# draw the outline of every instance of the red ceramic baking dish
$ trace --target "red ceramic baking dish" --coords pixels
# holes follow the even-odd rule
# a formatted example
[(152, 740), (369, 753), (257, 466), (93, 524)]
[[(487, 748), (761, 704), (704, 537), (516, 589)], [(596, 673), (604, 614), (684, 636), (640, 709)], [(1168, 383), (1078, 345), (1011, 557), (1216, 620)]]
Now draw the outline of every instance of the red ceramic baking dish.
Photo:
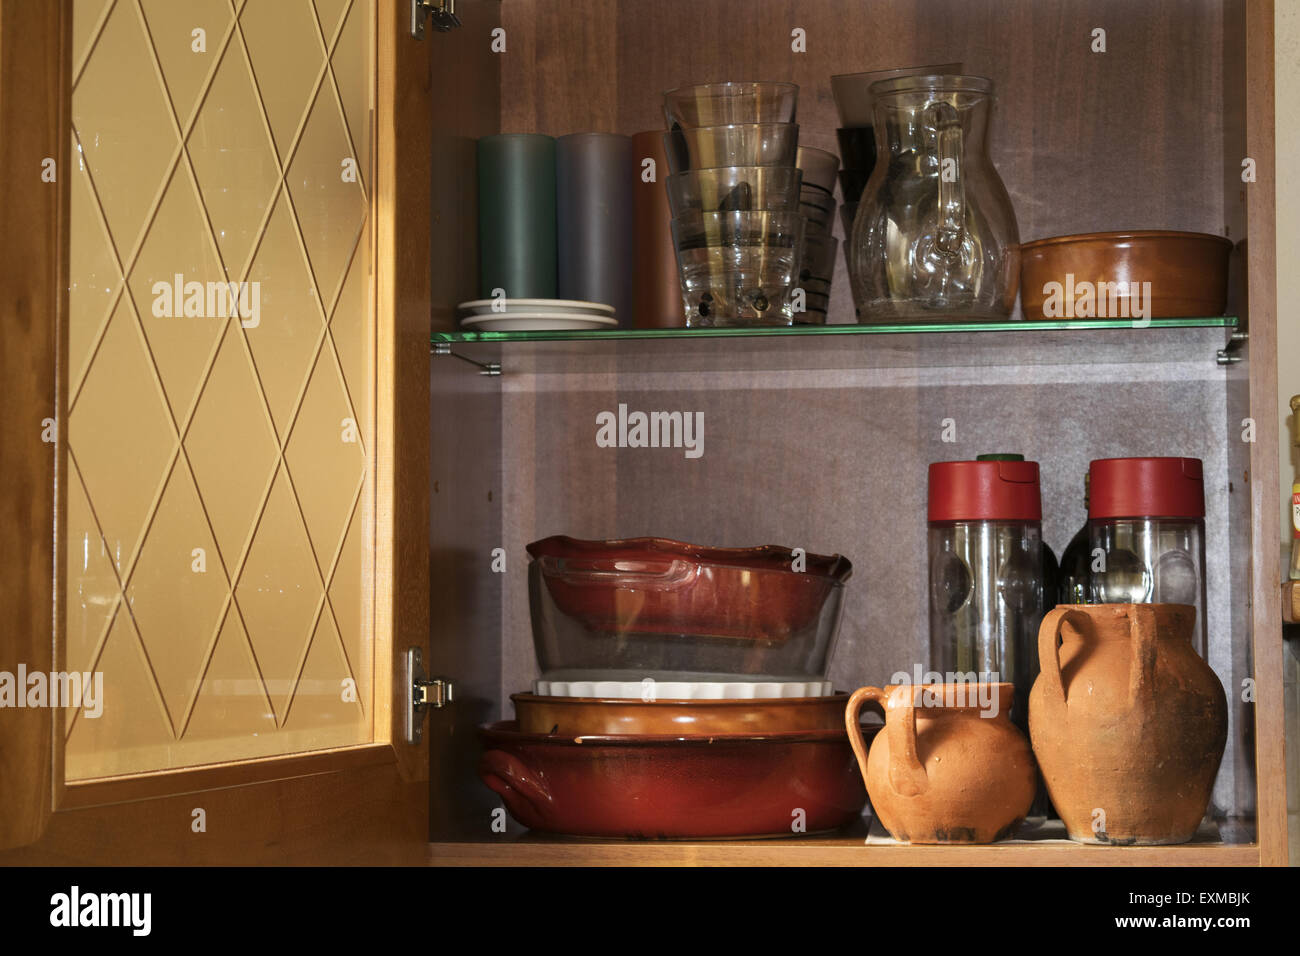
[(613, 736), (567, 737), (520, 733), (514, 720), (480, 727), (485, 750), (478, 769), (482, 781), (501, 797), (513, 818), (536, 831), (578, 836), (641, 839), (772, 837), (835, 830), (859, 818), (867, 797), (845, 730), (721, 736)]
[(848, 694), (843, 692), (821, 697), (729, 699), (671, 699), (647, 700), (548, 696), (524, 693), (511, 695), (520, 731), (563, 736), (648, 734), (657, 735), (763, 734), (773, 732), (832, 730), (843, 726)]
[(690, 675), (694, 680), (720, 675), (792, 679), (821, 678), (835, 638), (845, 580), (851, 575), (851, 563), (839, 555), (798, 554), (786, 547), (712, 548), (657, 537), (590, 542), (558, 535), (528, 544), (530, 600), (535, 647), (542, 671), (574, 679), (617, 672), (659, 677)]

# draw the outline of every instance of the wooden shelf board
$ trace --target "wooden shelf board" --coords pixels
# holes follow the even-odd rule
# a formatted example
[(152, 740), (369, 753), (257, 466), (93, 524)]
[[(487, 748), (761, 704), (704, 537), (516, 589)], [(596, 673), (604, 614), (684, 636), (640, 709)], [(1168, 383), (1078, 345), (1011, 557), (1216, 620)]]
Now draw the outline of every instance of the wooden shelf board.
[(1010, 843), (982, 846), (919, 846), (867, 844), (862, 836), (781, 840), (678, 842), (601, 841), (554, 838), (530, 835), (518, 839), (503, 835), (495, 841), (429, 843), (427, 861), (433, 866), (768, 866), (1255, 866), (1260, 864), (1259, 846), (1196, 843), (1163, 847), (1103, 847), (1059, 842), (1043, 843)]

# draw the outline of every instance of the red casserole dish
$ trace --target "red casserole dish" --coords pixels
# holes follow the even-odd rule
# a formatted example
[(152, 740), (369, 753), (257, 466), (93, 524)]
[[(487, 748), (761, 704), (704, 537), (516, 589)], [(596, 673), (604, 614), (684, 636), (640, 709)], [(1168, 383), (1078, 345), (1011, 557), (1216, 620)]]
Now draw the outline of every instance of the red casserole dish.
[[(520, 733), (514, 720), (480, 727), (485, 749), (478, 770), (482, 781), (501, 797), (513, 818), (536, 831), (579, 836), (640, 839), (772, 837), (835, 830), (858, 818), (866, 802), (865, 789), (845, 730), (714, 736), (646, 736), (638, 735), (567, 737)], [(879, 727), (863, 728), (869, 738)]]
[(694, 674), (763, 675), (787, 679), (822, 678), (837, 628), (844, 583), (851, 574), (851, 563), (841, 556), (799, 555), (789, 548), (773, 546), (734, 549), (705, 547), (661, 538), (590, 541), (554, 536), (527, 545), (530, 556), (530, 602), (539, 663), (545, 673), (640, 672), (650, 674)]

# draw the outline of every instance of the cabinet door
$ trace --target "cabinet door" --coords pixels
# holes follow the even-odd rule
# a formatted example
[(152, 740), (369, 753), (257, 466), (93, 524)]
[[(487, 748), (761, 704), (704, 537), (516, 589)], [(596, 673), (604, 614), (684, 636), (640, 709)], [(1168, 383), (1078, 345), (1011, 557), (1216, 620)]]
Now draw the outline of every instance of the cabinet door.
[[(412, 41), (398, 0), (246, 0), (185, 3), (79, 0), (41, 5), (5, 0), (0, 7), (0, 120), (5, 144), (2, 206), (24, 211), (34, 234), (4, 257), (5, 362), (6, 479), (0, 501), (6, 530), (30, 549), (5, 551), (0, 570), (11, 627), (0, 633), (0, 680), (26, 697), (0, 713), (0, 863), (417, 862), (428, 835), (428, 748), (404, 742), (406, 648), (427, 648), (427, 437), (427, 433), (428, 251), (409, 248), (428, 185), (419, 166), (395, 160), (429, 148), (428, 48)], [(40, 180), (44, 157), (56, 157), (56, 177)]]

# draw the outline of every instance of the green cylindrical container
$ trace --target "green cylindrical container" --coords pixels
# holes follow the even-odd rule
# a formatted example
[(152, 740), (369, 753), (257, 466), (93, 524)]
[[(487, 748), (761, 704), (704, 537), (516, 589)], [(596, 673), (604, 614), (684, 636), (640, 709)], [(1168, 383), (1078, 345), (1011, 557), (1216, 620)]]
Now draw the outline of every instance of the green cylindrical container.
[(479, 241), (480, 245), (480, 296), (490, 299), (496, 289), (503, 289), (507, 299), (557, 297), (556, 216), (556, 140), (541, 134), (497, 134), (478, 140)]

